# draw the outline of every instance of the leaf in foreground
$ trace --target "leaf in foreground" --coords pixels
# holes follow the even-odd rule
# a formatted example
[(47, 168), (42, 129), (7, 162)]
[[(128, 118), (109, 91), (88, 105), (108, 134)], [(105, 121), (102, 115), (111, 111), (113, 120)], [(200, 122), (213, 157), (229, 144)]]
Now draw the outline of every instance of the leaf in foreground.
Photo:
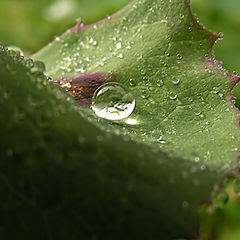
[[(211, 49), (218, 36), (205, 30), (196, 22), (191, 13), (187, 1), (139, 1), (132, 2), (113, 17), (91, 26), (78, 25), (64, 34), (33, 57), (45, 62), (48, 75), (58, 82), (77, 86), (81, 90), (79, 95), (75, 97), (80, 104), (91, 99), (92, 93), (97, 87), (105, 82), (118, 82), (132, 93), (136, 102), (135, 108), (129, 118), (117, 121), (110, 121), (98, 118), (90, 108), (83, 108), (73, 104), (60, 90), (52, 86), (39, 89), (35, 82), (23, 77), (19, 85), (14, 74), (3, 75), (10, 81), (1, 81), (1, 89), (16, 89), (19, 94), (11, 96), (7, 106), (16, 105), (24, 117), (24, 121), (9, 121), (5, 144), (9, 150), (2, 155), (19, 166), (15, 175), (9, 170), (3, 177), (10, 180), (13, 187), (13, 194), (19, 194), (19, 206), (15, 216), (22, 216), (24, 211), (24, 223), (33, 225), (29, 220), (31, 213), (34, 217), (43, 216), (38, 222), (47, 228), (42, 234), (48, 234), (54, 238), (62, 239), (66, 236), (76, 239), (82, 238), (113, 239), (171, 239), (175, 237), (195, 237), (197, 233), (196, 211), (198, 206), (207, 199), (212, 188), (236, 163), (239, 133), (236, 123), (236, 113), (228, 99), (231, 85), (236, 80), (217, 66), (217, 62), (212, 58)], [(34, 99), (34, 109), (30, 112), (19, 99)], [(24, 189), (14, 187), (17, 183), (17, 176), (22, 176)], [(10, 209), (14, 205), (6, 197), (7, 205)], [(4, 109), (5, 118), (13, 112)], [(24, 234), (28, 234), (21, 225), (16, 224)], [(22, 140), (23, 131), (28, 133)], [(1, 119), (2, 126), (8, 125)], [(13, 138), (17, 141), (13, 145)]]

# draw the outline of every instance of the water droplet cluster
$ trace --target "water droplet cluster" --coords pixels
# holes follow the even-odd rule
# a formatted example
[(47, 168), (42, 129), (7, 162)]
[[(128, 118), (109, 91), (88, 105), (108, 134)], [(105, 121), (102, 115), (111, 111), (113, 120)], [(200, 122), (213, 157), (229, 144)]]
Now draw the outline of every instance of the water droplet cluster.
[[(14, 62), (18, 64), (19, 63), (25, 66), (30, 70), (31, 74), (28, 75), (32, 76), (36, 80), (37, 80), (38, 87), (46, 86), (51, 78), (46, 77), (44, 73), (45, 73), (45, 66), (43, 62), (39, 61), (33, 61), (33, 60), (29, 58), (25, 59), (23, 53), (21, 49), (15, 46), (6, 47), (3, 43), (0, 42), (0, 51), (6, 54), (11, 57), (14, 61)], [(18, 70), (13, 66), (13, 64), (6, 63), (6, 67), (11, 74), (16, 75)]]
[[(168, 11), (159, 11), (167, 7), (163, 1), (161, 7), (155, 2), (150, 5), (143, 1), (133, 2), (128, 14), (119, 19), (115, 22), (115, 18), (109, 17), (106, 20), (112, 30), (107, 32), (101, 24), (94, 25), (92, 30), (71, 32), (71, 37), (65, 35), (55, 40), (60, 46), (59, 54), (61, 58), (56, 65), (56, 69), (50, 69), (54, 73), (60, 69), (60, 76), (68, 77), (95, 72), (107, 72), (110, 68), (116, 75), (116, 79), (108, 79), (107, 81), (118, 81), (122, 83), (122, 91), (118, 85), (115, 89), (104, 85), (95, 91), (92, 101), (92, 108), (98, 117), (113, 120), (125, 119), (121, 124), (120, 134), (126, 126), (125, 132), (136, 140), (140, 139), (150, 144), (155, 143), (160, 147), (190, 159), (195, 165), (194, 172), (205, 172), (210, 161), (217, 159), (214, 164), (219, 163), (229, 156), (214, 152), (214, 146), (220, 146), (218, 135), (224, 136), (231, 148), (232, 154), (236, 154), (238, 148), (235, 140), (221, 130), (223, 126), (230, 127), (223, 117), (225, 113), (231, 114), (231, 107), (227, 100), (227, 93), (223, 78), (212, 65), (213, 61), (212, 57), (209, 53), (209, 41), (204, 38), (195, 39), (199, 34), (199, 28), (186, 11), (182, 11), (173, 21), (172, 17), (175, 1), (170, 0), (167, 5), (173, 7)], [(62, 81), (62, 86), (81, 96), (83, 91), (72, 87), (72, 83)], [(136, 99), (138, 111), (142, 114), (135, 118), (129, 117), (134, 108), (135, 102), (134, 98)], [(132, 96), (129, 101), (124, 102), (121, 96), (124, 92), (131, 92)], [(122, 92), (115, 98), (111, 100), (110, 92)], [(155, 44), (151, 32), (155, 32), (154, 36), (159, 41)], [(200, 181), (196, 178), (194, 185), (201, 185)], [(222, 168), (227, 168), (230, 162), (226, 162)], [(185, 35), (184, 41), (181, 41), (183, 31)], [(181, 205), (187, 207), (186, 201)], [(160, 30), (155, 31), (157, 24)], [(215, 81), (219, 75), (220, 81)], [(183, 176), (189, 175), (191, 170)], [(132, 129), (127, 128), (130, 124)]]

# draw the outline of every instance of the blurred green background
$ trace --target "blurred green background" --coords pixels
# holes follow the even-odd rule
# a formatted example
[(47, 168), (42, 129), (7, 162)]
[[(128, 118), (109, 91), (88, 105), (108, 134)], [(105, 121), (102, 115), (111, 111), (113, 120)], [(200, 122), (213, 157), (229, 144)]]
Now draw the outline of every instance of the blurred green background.
[(85, 24), (91, 23), (107, 16), (121, 8), (129, 2), (129, 0), (50, 0), (0, 0), (0, 41), (4, 42), (7, 45), (12, 45), (20, 47), (24, 51), (31, 53), (35, 52), (52, 40), (54, 36), (59, 35), (76, 24), (76, 19), (81, 17), (81, 21)]
[[(0, 0), (0, 41), (4, 42), (7, 46), (19, 46), (24, 52), (28, 56), (35, 52), (44, 46), (56, 36), (61, 34), (69, 28), (75, 25), (77, 18), (81, 18), (82, 22), (86, 24), (92, 23), (109, 15), (121, 8), (129, 2), (129, 0), (33, 0)], [(218, 42), (214, 47), (214, 53), (216, 58), (223, 62), (223, 67), (230, 72), (240, 72), (240, 59), (238, 55), (240, 51), (240, 0), (191, 0), (191, 4), (193, 11), (199, 19), (200, 22), (208, 29), (217, 33), (224, 32), (224, 40)], [(230, 186), (229, 191), (230, 201), (223, 209), (219, 209), (208, 215), (204, 209), (200, 212), (201, 220), (201, 240), (236, 240), (240, 239), (240, 198), (238, 194), (234, 194)]]
[[(81, 18), (84, 24), (92, 23), (111, 14), (122, 7), (127, 4), (130, 0), (41, 0), (2, 0), (0, 3), (0, 40), (7, 45), (12, 45), (20, 47), (26, 53), (30, 54), (35, 52), (52, 40), (54, 36), (58, 35), (74, 25), (77, 18)], [(224, 40), (217, 43), (214, 48), (214, 52), (217, 59), (223, 62), (224, 68), (231, 72), (240, 72), (240, 59), (238, 55), (240, 51), (240, 0), (191, 0), (192, 9), (199, 19), (200, 22), (206, 27), (217, 33), (224, 32)]]
[(238, 54), (240, 53), (240, 1), (238, 0), (192, 0), (191, 3), (193, 11), (197, 16), (202, 24), (209, 29), (217, 33), (221, 32), (224, 33), (224, 40), (220, 41), (215, 45), (214, 50), (215, 55), (218, 60), (223, 61), (224, 68), (231, 72), (235, 71), (240, 73), (240, 59)]

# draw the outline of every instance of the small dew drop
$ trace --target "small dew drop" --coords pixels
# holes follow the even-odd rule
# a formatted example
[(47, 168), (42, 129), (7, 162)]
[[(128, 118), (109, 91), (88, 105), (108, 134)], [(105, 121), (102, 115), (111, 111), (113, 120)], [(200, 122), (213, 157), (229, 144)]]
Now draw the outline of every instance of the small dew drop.
[(175, 92), (170, 92), (169, 94), (169, 98), (172, 100), (176, 100), (177, 98), (177, 94), (173, 93)]
[(183, 201), (182, 203), (182, 207), (186, 209), (187, 208), (189, 207), (189, 203), (187, 201)]
[(119, 49), (123, 46), (122, 45), (120, 41), (119, 43), (116, 44), (116, 48)]
[(149, 10), (149, 12), (153, 12), (154, 11), (152, 7), (150, 7)]
[(120, 84), (115, 82), (109, 82), (99, 87), (95, 92), (93, 96), (92, 103), (92, 109), (95, 113), (98, 116), (105, 119), (112, 120), (120, 120), (128, 117), (133, 111), (135, 107), (135, 100), (133, 96), (128, 90), (127, 88)]
[(91, 37), (89, 40), (89, 44), (90, 42), (92, 44), (94, 41), (93, 37), (92, 39)]
[(152, 70), (152, 66), (149, 64), (148, 63), (147, 67), (150, 72)]
[(145, 99), (149, 97), (149, 93), (148, 90), (144, 89), (142, 89), (141, 92), (141, 96), (144, 100)]
[(170, 53), (169, 52), (165, 52), (165, 56), (168, 57), (170, 57)]
[(162, 87), (164, 84), (162, 80), (160, 79), (157, 80), (157, 85), (160, 87)]
[(145, 75), (146, 73), (145, 69), (141, 69), (141, 71), (140, 71), (142, 75)]
[(7, 49), (4, 43), (0, 42), (0, 51), (6, 51)]
[(212, 91), (214, 94), (218, 94), (219, 92), (219, 88), (218, 87), (214, 87), (212, 90)]
[(12, 50), (18, 53), (19, 53), (20, 56), (24, 56), (23, 52), (19, 47), (15, 46), (8, 46), (7, 48), (8, 50)]
[(238, 148), (237, 147), (233, 147), (232, 151), (235, 152), (239, 151), (238, 150)]
[(200, 169), (203, 171), (207, 168), (206, 167), (205, 165), (201, 165)]
[(162, 74), (162, 77), (166, 78), (167, 76), (167, 75), (163, 70), (161, 74)]
[(40, 72), (38, 73), (44, 73), (45, 71), (45, 66), (43, 62), (39, 61), (35, 61), (32, 68), (31, 67), (31, 72), (34, 73)]
[(89, 56), (85, 57), (85, 59), (87, 62), (91, 62), (90, 58), (88, 57)]
[(165, 63), (161, 58), (160, 61), (159, 61), (161, 65), (165, 65)]
[(182, 60), (182, 58), (183, 58), (181, 54), (177, 54), (177, 58), (178, 60)]
[(165, 142), (162, 136), (160, 136), (156, 141), (162, 144), (166, 143)]
[(85, 72), (83, 68), (78, 68), (74, 70), (77, 72), (84, 73)]
[(199, 162), (200, 160), (200, 158), (199, 157), (195, 157), (194, 160), (195, 162)]
[(224, 37), (224, 33), (223, 32), (219, 32), (218, 34), (219, 36), (218, 40), (222, 40)]
[(129, 81), (130, 86), (135, 86), (136, 84), (136, 82), (134, 78), (130, 78)]
[(34, 65), (34, 63), (32, 59), (28, 59), (25, 61), (25, 65), (30, 68), (32, 68)]
[(123, 53), (121, 53), (117, 56), (121, 59), (123, 59), (124, 58)]
[(196, 108), (195, 110), (194, 108), (194, 113), (197, 117), (198, 116), (202, 113), (201, 112), (200, 110)]
[(176, 85), (180, 83), (180, 79), (178, 78), (173, 77), (172, 83), (175, 85)]

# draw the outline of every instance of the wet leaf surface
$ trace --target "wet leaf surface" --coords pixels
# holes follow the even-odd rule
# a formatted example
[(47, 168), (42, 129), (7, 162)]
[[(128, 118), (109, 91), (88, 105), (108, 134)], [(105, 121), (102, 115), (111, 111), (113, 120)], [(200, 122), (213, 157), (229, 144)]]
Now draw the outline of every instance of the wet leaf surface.
[[(93, 93), (85, 89), (97, 83), (116, 82), (130, 91), (136, 102), (134, 111), (128, 118), (112, 121), (100, 118), (89, 108), (84, 108), (78, 105), (59, 87), (50, 83), (47, 87), (40, 87), (34, 80), (38, 76), (26, 77), (26, 67), (10, 61), (8, 55), (1, 53), (1, 94), (11, 93), (8, 98), (2, 98), (2, 112), (0, 121), (5, 130), (2, 136), (6, 141), (2, 144), (1, 159), (8, 159), (14, 166), (17, 162), (19, 166), (15, 173), (9, 170), (1, 175), (13, 185), (11, 194), (6, 194), (2, 202), (11, 210), (10, 196), (16, 194), (20, 199), (16, 216), (20, 216), (24, 208), (25, 224), (30, 224), (30, 211), (35, 216), (43, 216), (39, 223), (48, 227), (42, 234), (48, 234), (54, 239), (62, 239), (66, 236), (76, 239), (80, 237), (87, 239), (171, 239), (175, 237), (197, 237), (197, 225), (196, 210), (203, 201), (207, 200), (214, 185), (234, 167), (239, 145), (236, 112), (229, 100), (231, 86), (238, 80), (220, 68), (212, 56), (211, 49), (218, 36), (203, 29), (195, 20), (190, 11), (188, 2), (183, 0), (169, 1), (138, 0), (131, 3), (114, 16), (99, 23), (88, 26), (78, 25), (65, 33), (35, 55), (33, 59), (43, 61), (46, 66), (46, 74), (52, 78), (55, 83), (80, 84), (79, 97), (89, 101)], [(9, 61), (10, 70), (17, 64), (18, 71), (7, 70), (5, 61)], [(39, 227), (33, 226), (29, 232), (22, 230), (23, 234), (32, 234)], [(22, 185), (18, 186), (17, 176), (22, 176)], [(7, 166), (6, 161), (2, 161), (2, 169)], [(8, 220), (2, 229), (7, 229)], [(14, 205), (18, 201), (13, 199)], [(86, 99), (84, 93), (88, 93)]]

